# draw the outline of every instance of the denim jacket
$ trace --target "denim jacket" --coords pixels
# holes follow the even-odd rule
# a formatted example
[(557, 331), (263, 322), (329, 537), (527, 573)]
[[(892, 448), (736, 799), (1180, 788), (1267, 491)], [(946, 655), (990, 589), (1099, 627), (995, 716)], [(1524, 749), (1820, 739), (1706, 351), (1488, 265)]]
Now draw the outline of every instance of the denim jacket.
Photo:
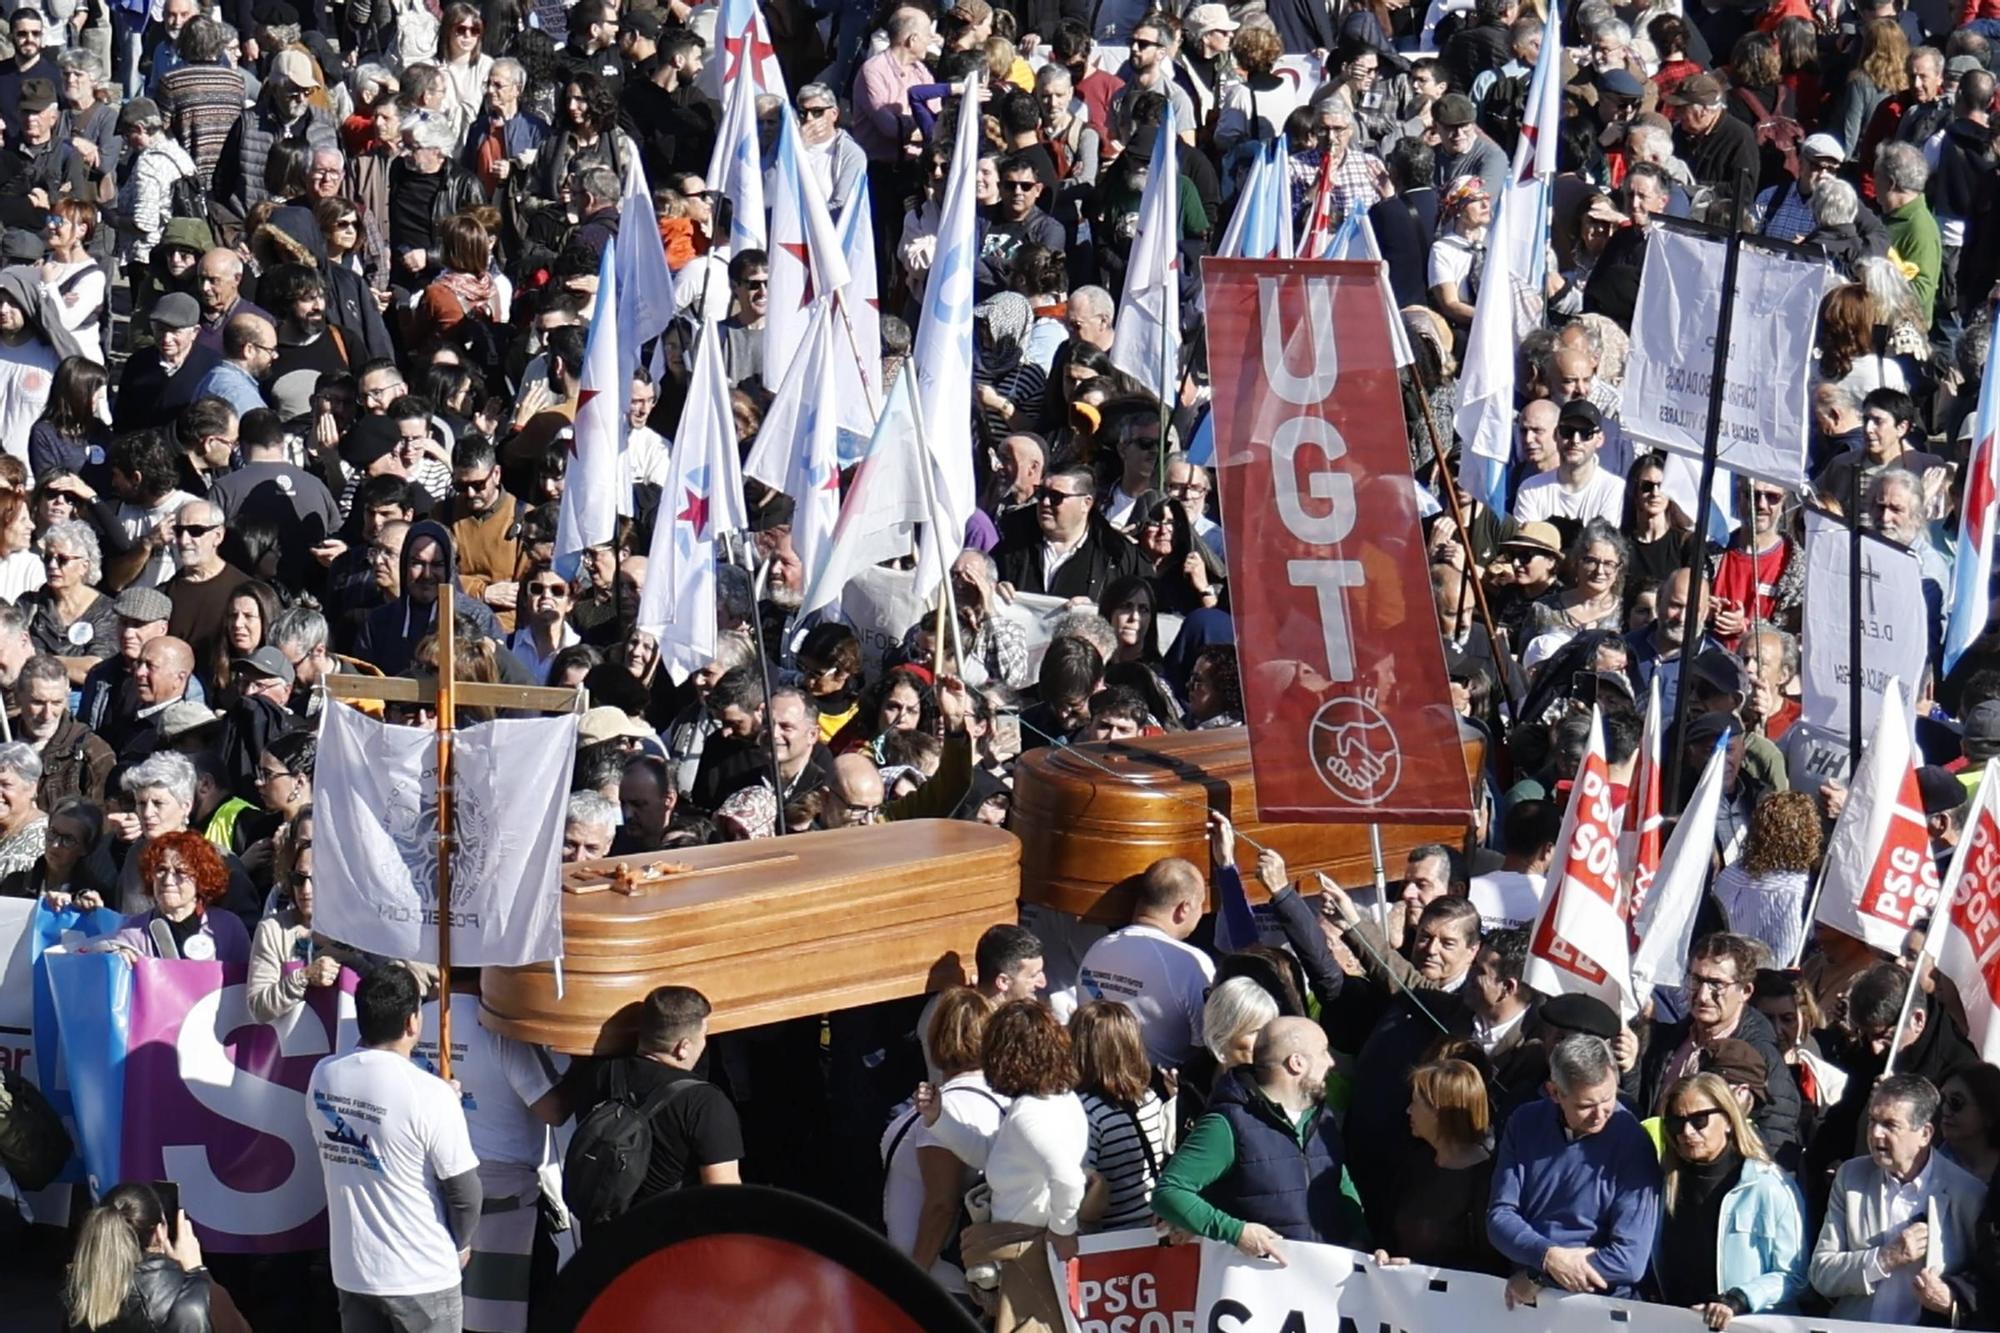
[(1807, 1265), (1810, 1253), (1801, 1193), (1790, 1177), (1772, 1163), (1745, 1159), (1737, 1182), (1723, 1198), (1716, 1241), (1718, 1292), (1740, 1291), (1748, 1302), (1748, 1313), (1791, 1311), (1807, 1288)]

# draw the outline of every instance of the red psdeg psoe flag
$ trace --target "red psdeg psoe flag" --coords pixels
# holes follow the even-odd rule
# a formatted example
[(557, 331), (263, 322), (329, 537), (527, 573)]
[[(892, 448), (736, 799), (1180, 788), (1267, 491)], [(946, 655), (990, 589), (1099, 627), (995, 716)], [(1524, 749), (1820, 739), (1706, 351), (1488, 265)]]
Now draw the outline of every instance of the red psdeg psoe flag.
[(1926, 938), (1925, 952), (1934, 958), (1936, 969), (1953, 980), (1966, 1003), (1967, 1036), (1982, 1060), (2000, 1061), (2000, 943), (2000, 783), (1990, 762), (1980, 781), (1973, 814), (1956, 850), (1946, 906)]
[(1204, 261), (1218, 482), (1231, 543), (1231, 592), (1259, 813), (1264, 819), (1395, 824), (1470, 822), (1470, 796), (1433, 605), (1401, 410), (1401, 396), (1374, 263), (1237, 259)]
[(1845, 805), (1829, 839), (1816, 920), (1892, 955), (1899, 953), (1910, 927), (1931, 915), (1941, 895), (1915, 768), (1916, 760), (1901, 682), (1892, 678), (1884, 690), (1873, 736), (1863, 751)]
[(1631, 1000), (1631, 934), (1623, 911), (1619, 841), (1621, 811), (1609, 780), (1607, 752), (1601, 718), (1593, 708), (1590, 742), (1574, 781), (1538, 917), (1532, 929), (1523, 981), (1545, 995), (1587, 993), (1628, 1015), (1636, 1009)]

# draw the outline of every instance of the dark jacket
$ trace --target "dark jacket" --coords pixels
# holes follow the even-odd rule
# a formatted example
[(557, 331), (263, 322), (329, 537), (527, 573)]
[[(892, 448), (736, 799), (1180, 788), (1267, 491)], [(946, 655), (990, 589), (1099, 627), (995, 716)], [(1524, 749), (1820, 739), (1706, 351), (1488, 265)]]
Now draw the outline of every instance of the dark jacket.
[(1991, 128), (1960, 117), (1947, 125), (1940, 146), (1938, 165), (1927, 185), (1927, 200), (1935, 216), (1971, 220), (1982, 202), (1990, 200), (1994, 165)]
[(361, 347), (349, 346), (350, 366), (357, 368), (368, 359), (397, 356), (397, 350), (366, 278), (351, 268), (328, 262), (323, 236), (310, 209), (294, 202), (272, 212), (264, 233), (299, 262), (315, 267), (327, 286), (327, 323), (340, 327), (344, 335), (359, 334)]
[(1442, 58), (1455, 86), (1460, 89), (1469, 89), (1478, 75), (1489, 70), (1498, 70), (1511, 59), (1512, 53), (1509, 27), (1506, 23), (1497, 22), (1477, 23), (1463, 28), (1449, 39), (1442, 54)]
[[(1749, 1043), (1765, 1060), (1767, 1067), (1766, 1093), (1751, 1118), (1769, 1152), (1782, 1164), (1795, 1165), (1801, 1148), (1799, 1123), (1801, 1103), (1796, 1081), (1783, 1058), (1768, 1017), (1746, 1003), (1733, 1037)], [(1651, 1116), (1666, 1088), (1665, 1074), (1672, 1057), (1689, 1035), (1691, 1020), (1652, 1027), (1646, 1048), (1634, 1070), (1622, 1079), (1621, 1092), (1629, 1093), (1640, 1117)]]
[(1052, 582), (1043, 575), (1044, 540), (1032, 509), (1025, 509), (1009, 515), (1002, 532), (1002, 543), (993, 553), (1000, 566), (1000, 578), (1019, 591), (1066, 597), (1086, 596), (1095, 600), (1110, 582), (1123, 575), (1146, 573), (1135, 546), (1093, 511), (1079, 549), (1059, 567)]
[(113, 415), (113, 429), (117, 434), (170, 426), (182, 410), (194, 401), (196, 387), (221, 358), (218, 353), (196, 344), (178, 370), (169, 375), (160, 363), (157, 347), (145, 347), (133, 352), (121, 372)]
[[(388, 675), (401, 675), (410, 665), (418, 642), (433, 631), (436, 617), (436, 604), (418, 605), (410, 598), (410, 565), (418, 539), (429, 537), (441, 544), (452, 586), (459, 589), (455, 550), (448, 528), (427, 518), (414, 524), (405, 536), (402, 559), (402, 595), (369, 613), (355, 639), (354, 655), (374, 665)], [(461, 594), (454, 602), (460, 613), (471, 617), (484, 635), (497, 641), (505, 638), (490, 610), (481, 601)]]
[(1249, 1066), (1239, 1066), (1219, 1081), (1207, 1108), (1228, 1122), (1235, 1141), (1235, 1160), (1230, 1170), (1205, 1192), (1208, 1202), (1233, 1217), (1267, 1226), (1286, 1239), (1332, 1244), (1352, 1244), (1360, 1240), (1360, 1226), (1341, 1188), (1342, 1152), (1339, 1127), (1323, 1108), (1316, 1111), (1303, 1145), (1281, 1110), (1255, 1086)]
[(721, 117), (720, 103), (697, 87), (687, 83), (671, 91), (660, 88), (650, 77), (640, 76), (628, 81), (622, 92), (622, 108), (635, 125), (635, 137), (649, 181), (662, 182), (673, 172), (705, 172)]
[(1713, 187), (1720, 195), (1731, 196), (1736, 187), (1740, 173), (1748, 172), (1753, 192), (1759, 179), (1761, 164), (1755, 131), (1741, 120), (1724, 114), (1709, 133), (1697, 136), (1680, 131), (1675, 134), (1676, 152), (1685, 162), (1697, 182)]
[(246, 109), (224, 143), (211, 188), (214, 199), (239, 218), (271, 194), (266, 184), (266, 170), (272, 150), (281, 142), (310, 148), (338, 147), (335, 128), (327, 112), (312, 106), (293, 121), (286, 122), (273, 99), (282, 96), (274, 79), (256, 105)]
[[(210, 1333), (210, 1287), (207, 1272), (189, 1272), (168, 1255), (147, 1253), (139, 1261), (123, 1308), (115, 1321), (99, 1327), (94, 1333)], [(82, 1325), (69, 1325), (69, 1329), (80, 1330)]]
[[(467, 210), (483, 206), (487, 203), (485, 192), (478, 179), (448, 158), (441, 170), (445, 180), (432, 198), (429, 251), (435, 252), (441, 243), (441, 225), (445, 218)], [(389, 168), (389, 190), (392, 195), (414, 171), (405, 159), (397, 158)]]
[(107, 778), (116, 763), (116, 756), (110, 745), (74, 716), (65, 717), (49, 740), (39, 749), (43, 770), (37, 789), (37, 803), (43, 811), (53, 811), (60, 802), (71, 797), (80, 797), (95, 802), (102, 801)]

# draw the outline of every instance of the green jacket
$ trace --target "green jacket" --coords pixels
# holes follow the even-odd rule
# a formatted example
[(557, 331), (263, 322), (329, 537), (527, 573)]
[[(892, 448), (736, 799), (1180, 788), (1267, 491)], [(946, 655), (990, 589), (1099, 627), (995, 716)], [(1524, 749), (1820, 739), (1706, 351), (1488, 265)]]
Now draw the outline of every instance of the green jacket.
[(1886, 213), (1884, 220), (1895, 255), (1917, 270), (1911, 281), (1923, 325), (1929, 327), (1940, 280), (1942, 261), (1942, 246), (1940, 230), (1924, 198), (1920, 195), (1901, 207)]
[[(1151, 1201), (1154, 1213), (1175, 1229), (1235, 1245), (1245, 1222), (1222, 1211), (1204, 1198), (1204, 1191), (1224, 1177), (1236, 1163), (1235, 1133), (1226, 1118), (1211, 1111), (1199, 1118), (1162, 1170)], [(1351, 1177), (1344, 1164), (1341, 1168), (1340, 1191), (1350, 1205), (1355, 1236), (1365, 1235), (1366, 1225)], [(1292, 1123), (1302, 1147), (1318, 1116), (1331, 1112), (1308, 1110)]]

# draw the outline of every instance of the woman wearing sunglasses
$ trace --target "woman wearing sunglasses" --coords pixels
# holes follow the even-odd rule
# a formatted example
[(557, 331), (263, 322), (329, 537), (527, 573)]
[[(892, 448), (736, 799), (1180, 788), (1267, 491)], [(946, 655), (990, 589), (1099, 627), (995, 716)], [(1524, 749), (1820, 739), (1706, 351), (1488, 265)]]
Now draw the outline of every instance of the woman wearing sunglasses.
[(1724, 1329), (1735, 1315), (1790, 1310), (1806, 1288), (1808, 1246), (1803, 1203), (1797, 1184), (1774, 1163), (1723, 1077), (1711, 1071), (1682, 1078), (1669, 1089), (1662, 1129), (1665, 1209), (1657, 1235), (1654, 1270), (1660, 1302), (1693, 1308), (1712, 1330)]

